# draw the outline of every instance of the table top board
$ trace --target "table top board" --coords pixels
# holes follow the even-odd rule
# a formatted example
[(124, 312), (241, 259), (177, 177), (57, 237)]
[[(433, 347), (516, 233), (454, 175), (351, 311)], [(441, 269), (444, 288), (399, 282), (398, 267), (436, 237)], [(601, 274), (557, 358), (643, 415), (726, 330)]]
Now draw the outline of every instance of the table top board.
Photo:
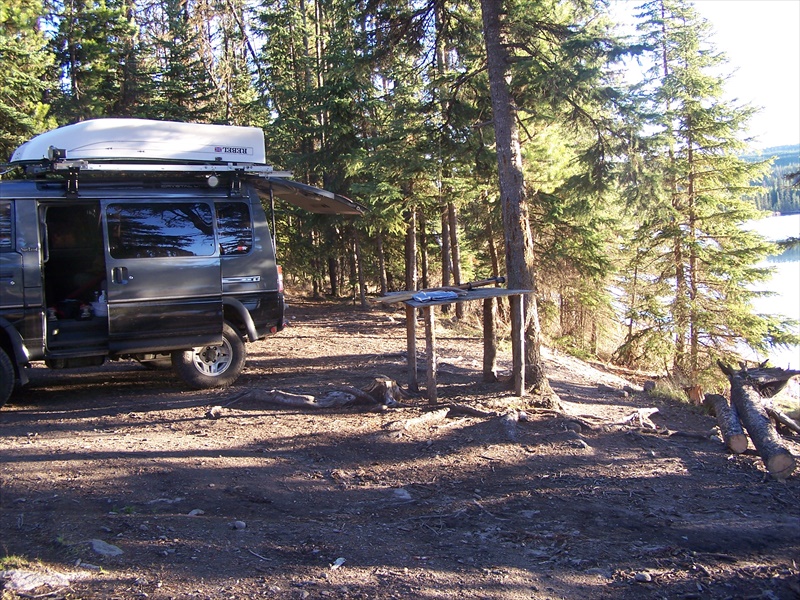
[(506, 297), (533, 293), (533, 290), (524, 290), (510, 289), (491, 287), (484, 287), (466, 291), (464, 295), (454, 299), (450, 299), (436, 300), (420, 302), (412, 299), (402, 302), (408, 306), (417, 308), (429, 306), (434, 306), (452, 304), (468, 301), (479, 300), (490, 298)]

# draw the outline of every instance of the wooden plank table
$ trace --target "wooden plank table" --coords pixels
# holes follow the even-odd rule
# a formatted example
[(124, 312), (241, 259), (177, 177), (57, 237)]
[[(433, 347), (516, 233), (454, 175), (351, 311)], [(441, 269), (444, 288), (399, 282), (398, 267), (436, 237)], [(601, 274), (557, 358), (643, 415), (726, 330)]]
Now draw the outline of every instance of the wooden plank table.
[[(458, 298), (428, 301), (404, 300), (406, 308), (407, 351), (408, 357), (409, 386), (412, 391), (419, 391), (417, 372), (416, 343), (416, 309), (422, 309), (424, 321), (426, 345), (426, 395), (430, 403), (437, 403), (437, 364), (434, 307), (439, 306), (479, 300), (483, 301), (484, 347), (483, 375), (484, 381), (496, 381), (495, 367), (496, 351), (496, 319), (495, 298), (509, 297), (511, 306), (513, 375), (514, 393), (522, 397), (525, 393), (524, 344), (524, 304), (521, 297), (533, 291), (489, 287), (470, 290)], [(391, 303), (391, 295), (379, 300)]]

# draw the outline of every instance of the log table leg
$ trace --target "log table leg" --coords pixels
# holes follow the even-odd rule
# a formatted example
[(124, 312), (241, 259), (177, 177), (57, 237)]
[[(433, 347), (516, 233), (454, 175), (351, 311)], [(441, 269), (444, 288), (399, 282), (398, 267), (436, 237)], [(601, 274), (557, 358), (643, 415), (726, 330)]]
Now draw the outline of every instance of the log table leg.
[(490, 383), (498, 381), (496, 364), (497, 350), (496, 317), (496, 302), (494, 298), (484, 298), (483, 303), (484, 354), (483, 357), (483, 381)]
[(416, 340), (416, 308), (406, 305), (405, 309), (406, 313), (407, 356), (408, 371), (409, 379), (408, 383), (409, 389), (413, 392), (419, 392), (417, 369)]
[(423, 310), (425, 326), (426, 344), (427, 380), (426, 388), (427, 390), (427, 397), (430, 404), (435, 404), (437, 401), (437, 366), (436, 347), (435, 324), (434, 320), (433, 307), (427, 305)]
[(510, 295), (511, 319), (512, 355), (513, 365), (513, 375), (514, 391), (516, 395), (521, 397), (525, 395), (525, 360), (524, 337), (525, 324), (524, 323), (524, 305), (522, 295)]

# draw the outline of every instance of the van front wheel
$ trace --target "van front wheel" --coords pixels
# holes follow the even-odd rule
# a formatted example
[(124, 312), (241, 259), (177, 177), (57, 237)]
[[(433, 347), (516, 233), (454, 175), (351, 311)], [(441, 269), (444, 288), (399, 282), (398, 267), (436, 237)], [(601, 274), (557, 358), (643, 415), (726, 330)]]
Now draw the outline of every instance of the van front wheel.
[(182, 379), (192, 388), (201, 389), (231, 386), (240, 374), (246, 359), (246, 349), (243, 341), (233, 327), (226, 322), (223, 326), (223, 339), (221, 344), (195, 348), (187, 351), (177, 351), (172, 354), (172, 363), (175, 370)]

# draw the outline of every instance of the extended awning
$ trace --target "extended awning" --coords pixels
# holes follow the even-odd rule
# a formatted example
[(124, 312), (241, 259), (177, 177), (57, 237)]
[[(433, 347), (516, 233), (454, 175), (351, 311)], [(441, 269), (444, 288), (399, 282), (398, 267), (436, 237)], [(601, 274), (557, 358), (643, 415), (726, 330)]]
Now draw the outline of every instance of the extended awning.
[(363, 215), (366, 209), (356, 202), (344, 196), (319, 188), (294, 181), (275, 177), (265, 177), (252, 180), (261, 192), (269, 193), (270, 186), (275, 197), (299, 207), (309, 212), (321, 214)]

